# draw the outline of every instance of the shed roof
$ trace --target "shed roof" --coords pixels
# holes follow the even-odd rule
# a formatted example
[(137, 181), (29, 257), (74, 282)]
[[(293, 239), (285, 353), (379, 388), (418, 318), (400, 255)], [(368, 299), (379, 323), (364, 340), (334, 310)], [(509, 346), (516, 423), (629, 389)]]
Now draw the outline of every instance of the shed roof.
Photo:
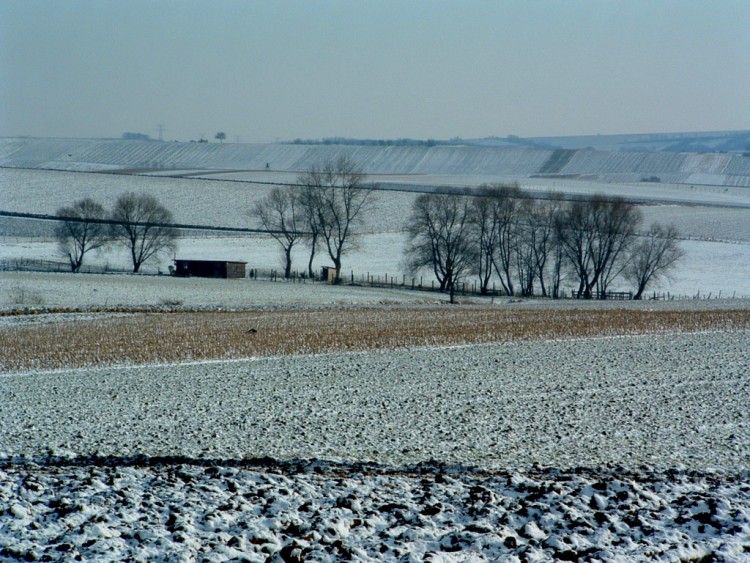
[(204, 263), (227, 263), (244, 264), (249, 263), (245, 261), (231, 260), (227, 260), (205, 259), (185, 259), (181, 258), (179, 259), (174, 259), (175, 262), (191, 262), (195, 263), (199, 262)]

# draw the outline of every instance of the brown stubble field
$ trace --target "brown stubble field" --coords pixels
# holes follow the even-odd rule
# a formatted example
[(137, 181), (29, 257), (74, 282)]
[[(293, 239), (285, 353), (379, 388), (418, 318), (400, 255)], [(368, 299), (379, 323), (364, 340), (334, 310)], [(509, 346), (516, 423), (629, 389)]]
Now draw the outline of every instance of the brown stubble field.
[(734, 330), (750, 328), (750, 310), (670, 311), (606, 310), (500, 310), (493, 308), (418, 308), (274, 311), (134, 313), (114, 316), (104, 313), (87, 320), (11, 324), (0, 328), (0, 372), (116, 365), (134, 365), (370, 350), (494, 343), (536, 340), (560, 340), (685, 332)]

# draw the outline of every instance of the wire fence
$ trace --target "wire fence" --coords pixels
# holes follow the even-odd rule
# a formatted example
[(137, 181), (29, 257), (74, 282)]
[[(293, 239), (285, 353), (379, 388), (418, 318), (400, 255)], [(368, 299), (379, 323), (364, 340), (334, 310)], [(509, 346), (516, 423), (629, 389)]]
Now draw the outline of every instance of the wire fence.
[[(0, 271), (18, 271), (41, 272), (72, 272), (71, 266), (68, 262), (37, 259), (29, 259), (20, 258), (12, 259), (0, 260)], [(82, 265), (79, 270), (80, 273), (104, 274), (113, 273), (130, 273), (133, 269), (128, 269), (112, 267), (108, 265)]]
[[(340, 275), (338, 281), (340, 285), (426, 292), (447, 295), (449, 290), (441, 287), (435, 279), (425, 280), (423, 276), (411, 277), (404, 274), (395, 275), (391, 274), (357, 273), (352, 270), (347, 274)], [(251, 268), (246, 271), (245, 279), (252, 280), (299, 284), (332, 284), (332, 279), (322, 273), (315, 273), (311, 276), (306, 270), (294, 270), (287, 279), (282, 270), (263, 268)], [(0, 271), (15, 271), (61, 273), (71, 273), (70, 263), (63, 261), (19, 258), (0, 260)], [(525, 299), (547, 299), (550, 297), (539, 294), (523, 295), (510, 295), (494, 283), (484, 290), (477, 280), (458, 283), (454, 290), (454, 295), (466, 297), (521, 297)], [(653, 291), (643, 294), (642, 300), (701, 300), (746, 298), (749, 296), (717, 292), (699, 291), (692, 295)], [(78, 273), (93, 274), (132, 274), (132, 269), (112, 267), (108, 264), (100, 265), (81, 265)], [(602, 295), (598, 293), (592, 295), (592, 300), (633, 300), (633, 292), (612, 292)], [(168, 275), (169, 272), (145, 270), (140, 275)], [(560, 293), (562, 299), (577, 299), (577, 290), (570, 290), (570, 297), (565, 293)]]

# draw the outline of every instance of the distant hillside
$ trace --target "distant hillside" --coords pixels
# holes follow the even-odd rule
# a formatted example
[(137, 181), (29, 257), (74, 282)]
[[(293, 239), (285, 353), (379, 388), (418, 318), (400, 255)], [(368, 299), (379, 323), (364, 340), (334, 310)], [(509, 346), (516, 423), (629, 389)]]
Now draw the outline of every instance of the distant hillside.
[(492, 146), (523, 146), (539, 148), (576, 149), (589, 149), (606, 151), (647, 152), (679, 152), (750, 153), (750, 131), (730, 131), (724, 132), (659, 133), (643, 134), (599, 135), (552, 137), (540, 137), (524, 138), (512, 136), (504, 138), (494, 137), (468, 141), (471, 145)]
[(571, 148), (536, 148), (503, 146), (429, 145), (379, 146), (340, 144), (245, 144), (187, 143), (151, 141), (0, 138), (0, 166), (51, 169), (96, 171), (205, 170), (265, 170), (301, 172), (322, 161), (346, 155), (359, 163), (368, 174), (379, 174), (509, 177), (527, 178), (537, 176), (596, 179), (627, 182), (646, 181), (750, 187), (750, 155), (718, 153), (584, 150)]

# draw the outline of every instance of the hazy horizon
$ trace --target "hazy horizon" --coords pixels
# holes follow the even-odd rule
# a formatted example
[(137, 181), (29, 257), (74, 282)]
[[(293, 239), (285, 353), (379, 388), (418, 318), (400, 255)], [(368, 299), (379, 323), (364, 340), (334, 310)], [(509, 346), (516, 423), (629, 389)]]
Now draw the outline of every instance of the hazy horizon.
[(118, 138), (125, 132), (141, 133), (164, 140), (212, 140), (218, 131), (226, 132), (228, 143), (342, 137), (365, 139), (439, 139), (519, 136), (535, 137), (697, 132), (750, 130), (750, 29), (750, 1), (667, 0), (650, 2), (589, 1), (419, 2), (322, 0), (318, 2), (279, 2), (186, 0), (178, 2), (75, 0), (4, 0), (0, 4), (0, 136)]

